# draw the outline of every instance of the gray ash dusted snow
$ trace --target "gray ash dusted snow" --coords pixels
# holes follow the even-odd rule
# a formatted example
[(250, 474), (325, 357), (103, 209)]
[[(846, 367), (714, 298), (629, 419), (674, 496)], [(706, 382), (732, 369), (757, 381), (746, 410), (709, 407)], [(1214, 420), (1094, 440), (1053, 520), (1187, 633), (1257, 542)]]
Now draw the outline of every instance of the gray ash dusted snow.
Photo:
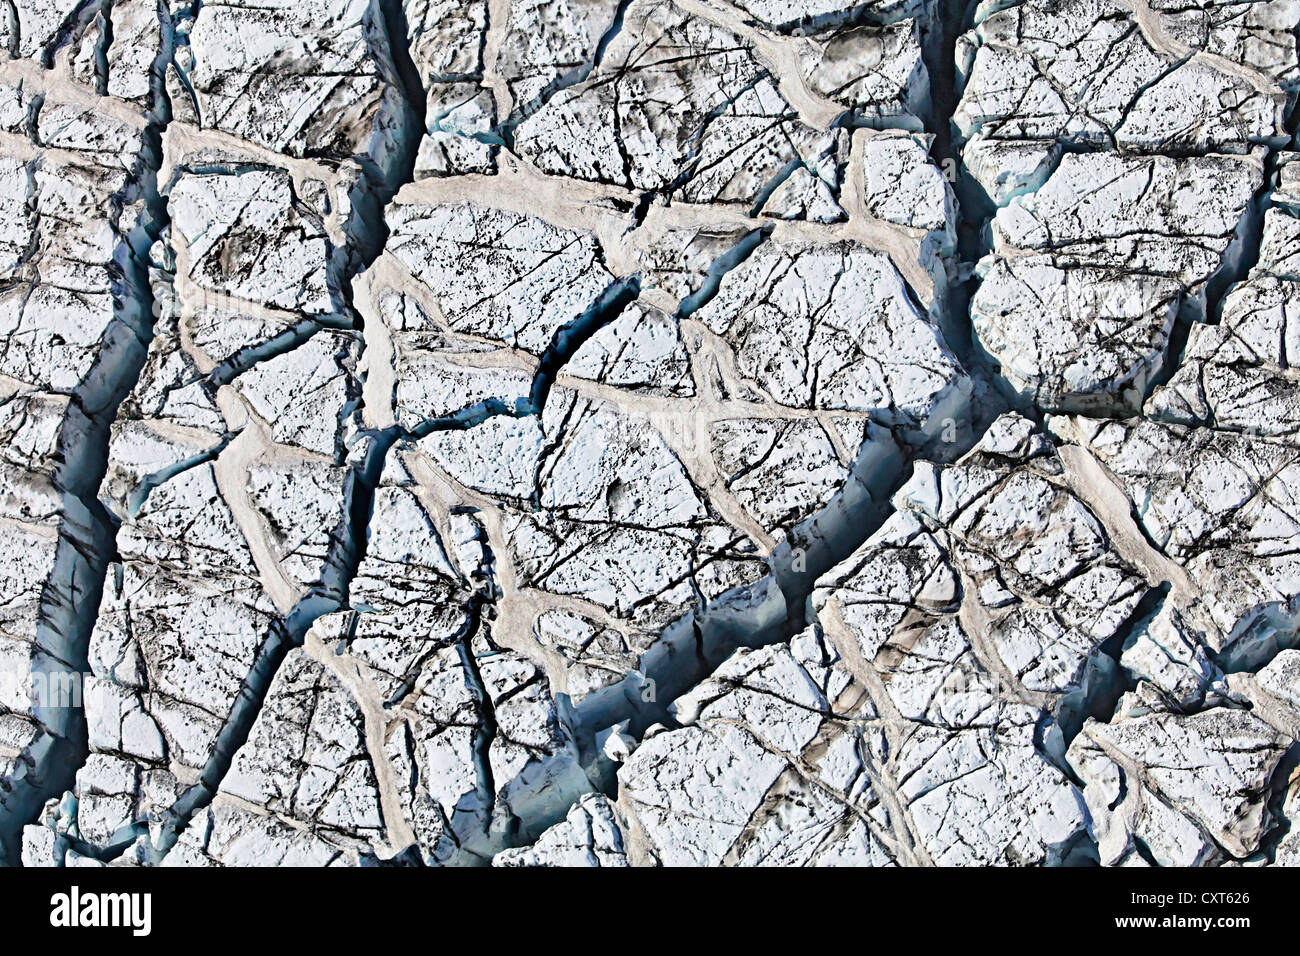
[[(234, 0), (10, 0), (0, 12), (0, 526), (0, 860), (32, 866), (369, 865), (1300, 864), (1300, 379), (1300, 148), (1296, 141), (1300, 8), (1290, 0), (868, 0)], [(82, 693), (53, 699), (63, 677)]]

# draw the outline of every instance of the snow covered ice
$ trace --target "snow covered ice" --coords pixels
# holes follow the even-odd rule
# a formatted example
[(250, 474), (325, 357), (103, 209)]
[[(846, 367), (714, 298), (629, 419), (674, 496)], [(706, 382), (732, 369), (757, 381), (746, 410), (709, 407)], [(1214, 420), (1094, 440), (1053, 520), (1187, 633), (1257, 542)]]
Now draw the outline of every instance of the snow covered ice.
[(30, 866), (1300, 865), (1300, 377), (1300, 6), (1290, 0), (867, 0), (228, 0), (11, 0), (0, 14), (0, 529), (0, 862)]

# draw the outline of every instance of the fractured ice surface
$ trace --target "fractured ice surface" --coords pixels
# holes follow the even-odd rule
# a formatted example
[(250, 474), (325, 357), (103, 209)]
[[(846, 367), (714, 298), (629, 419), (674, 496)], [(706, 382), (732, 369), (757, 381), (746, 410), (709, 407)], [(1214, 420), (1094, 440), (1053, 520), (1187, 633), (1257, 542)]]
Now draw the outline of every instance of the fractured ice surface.
[[(1300, 162), (1296, 160), (1297, 7), (1288, 0), (940, 4), (931, 0), (518, 0), (164, 4), (15, 0), (0, 26), (9, 57), (0, 67), (0, 523), (11, 540), (0, 575), (0, 859), (34, 866), (1293, 864), (1297, 861), (1300, 572), (1293, 555)], [(52, 706), (48, 683), (86, 674), (74, 707)]]
[(1256, 212), (1251, 198), (1264, 182), (1263, 150), (1284, 146), (1293, 134), (1284, 126), (1300, 68), (1294, 41), (1300, 11), (1289, 2), (1213, 3), (1195, 7), (1100, 0), (1069, 5), (1028, 0), (1009, 4), (980, 3), (974, 29), (959, 39), (957, 57), (966, 82), (954, 118), (969, 174), (996, 207), (990, 253), (977, 266), (983, 280), (972, 304), (973, 331), (1013, 389), (1047, 410), (1134, 412), (1163, 368), (1176, 322), (1201, 321), (1207, 281), (1233, 275)]

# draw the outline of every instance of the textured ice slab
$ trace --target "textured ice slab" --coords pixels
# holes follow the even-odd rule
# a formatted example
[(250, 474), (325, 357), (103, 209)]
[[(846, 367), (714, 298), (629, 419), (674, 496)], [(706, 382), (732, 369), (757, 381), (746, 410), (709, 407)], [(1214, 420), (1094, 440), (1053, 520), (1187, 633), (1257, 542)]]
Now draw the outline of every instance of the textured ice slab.
[(1217, 428), (1294, 442), (1299, 421), (1293, 370), (1297, 337), (1300, 333), (1300, 277), (1296, 260), (1300, 230), (1300, 166), (1295, 153), (1280, 153), (1268, 198), (1270, 205), (1264, 214), (1258, 257), (1246, 280), (1234, 286), (1223, 298), (1219, 323), (1192, 328), (1181, 365), (1166, 386), (1156, 391), (1145, 410), (1151, 417), (1188, 424), (1205, 424)]
[[(622, 20), (581, 81), (564, 87), (527, 112), (512, 134), (517, 150), (544, 171), (638, 189), (673, 192), (687, 202), (729, 202), (751, 204), (792, 165), (814, 173), (806, 188), (823, 190), (834, 209), (836, 137), (788, 117), (790, 106), (781, 94), (778, 82), (732, 32), (669, 3), (634, 3), (621, 13)], [(831, 182), (818, 178), (819, 166), (830, 158)]]
[(1242, 710), (1217, 709), (1197, 714), (1149, 713), (1125, 714), (1121, 713), (1107, 725), (1090, 720), (1072, 746), (1069, 760), (1084, 783), (1103, 864), (1190, 866), (1221, 858), (1223, 852), (1233, 858), (1247, 857), (1257, 850), (1269, 827), (1269, 779), (1290, 742), (1260, 719)]
[(973, 331), (1013, 391), (1048, 410), (1110, 414), (1136, 411), (1165, 367), (1174, 325), (1202, 319), (1207, 282), (1234, 274), (1254, 237), (1252, 196), (1262, 183), (1262, 149), (1283, 147), (1292, 136), (1285, 123), (1299, 66), (1293, 37), (1300, 14), (1289, 2), (1217, 3), (1191, 8), (1170, 4), (1105, 0), (1065, 5), (1033, 0), (1017, 3), (981, 3), (972, 29), (957, 41), (957, 63), (964, 80), (953, 122), (962, 140), (963, 161), (976, 189), (999, 208), (991, 227), (991, 252), (977, 266), (983, 280), (972, 304)]
[(1210, 618), (1212, 648), (1215, 652), (1244, 655), (1243, 663), (1266, 651), (1272, 641), (1292, 639), (1295, 597), (1300, 591), (1296, 564), (1286, 544), (1295, 533), (1289, 489), (1297, 451), (1281, 443), (1257, 440), (1239, 433), (1144, 421), (1110, 422), (1078, 419), (1059, 425), (1102, 463), (1134, 507), (1144, 535), (1164, 554), (1184, 568)]
[(365, 0), (344, 0), (342, 4), (285, 2), (213, 4), (204, 9), (189, 23), (187, 49), (177, 60), (197, 123), (290, 155), (325, 154), (342, 157), (375, 151), (375, 115), (388, 89), (383, 77), (389, 57), (375, 36), (383, 31), (376, 6)]
[(1014, 199), (998, 212), (992, 224), (993, 250), (977, 267), (983, 280), (971, 303), (972, 326), (980, 344), (1000, 366), (1003, 377), (1020, 395), (1046, 409), (1080, 411), (1134, 410), (1141, 402), (1154, 375), (1163, 367), (1169, 337), (1180, 310), (1197, 317), (1206, 285), (1236, 242), (1238, 226), (1262, 177), (1260, 157), (1145, 158), (1086, 153), (1067, 155), (1039, 190)]
[[(1017, 141), (1051, 141), (1109, 146), (1139, 152), (1245, 152), (1252, 144), (1284, 142), (1285, 89), (1294, 83), (1298, 67), (1292, 36), (1300, 15), (1288, 2), (1206, 4), (1198, 7), (1099, 0), (1070, 4), (1031, 0), (1019, 3), (981, 3), (976, 13), (976, 28), (959, 40), (958, 61), (965, 61), (966, 87), (953, 120), (964, 137), (1011, 149)], [(990, 179), (981, 181), (990, 194), (996, 167), (989, 165)]]

